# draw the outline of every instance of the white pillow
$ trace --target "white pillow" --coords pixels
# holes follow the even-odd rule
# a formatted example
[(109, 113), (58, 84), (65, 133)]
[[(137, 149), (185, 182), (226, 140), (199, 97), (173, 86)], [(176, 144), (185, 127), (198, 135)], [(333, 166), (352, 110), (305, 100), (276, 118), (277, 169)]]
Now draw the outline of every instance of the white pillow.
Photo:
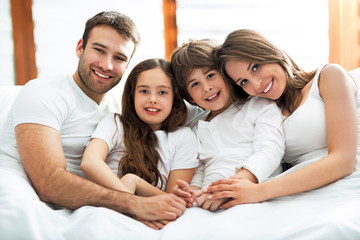
[(0, 133), (2, 132), (3, 126), (8, 114), (11, 107), (19, 91), (21, 90), (22, 86), (18, 85), (14, 85), (16, 86), (0, 86)]

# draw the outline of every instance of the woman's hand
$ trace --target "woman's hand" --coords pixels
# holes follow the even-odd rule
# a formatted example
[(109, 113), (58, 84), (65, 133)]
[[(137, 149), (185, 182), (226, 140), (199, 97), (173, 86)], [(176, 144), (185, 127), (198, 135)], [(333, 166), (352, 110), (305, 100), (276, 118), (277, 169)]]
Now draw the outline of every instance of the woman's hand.
[(265, 200), (265, 193), (262, 188), (262, 184), (256, 184), (252, 182), (247, 179), (234, 177), (230, 177), (229, 179), (224, 179), (214, 182), (210, 185), (206, 191), (208, 195), (208, 199), (215, 200), (221, 200), (230, 199), (229, 201), (220, 206), (220, 208), (225, 209), (232, 207), (239, 204), (250, 203), (256, 203), (261, 202)]
[(196, 200), (197, 205), (206, 210), (215, 211), (225, 202), (229, 199), (224, 198), (216, 199), (215, 200), (210, 198), (208, 198), (212, 195), (209, 193), (201, 193), (201, 194)]

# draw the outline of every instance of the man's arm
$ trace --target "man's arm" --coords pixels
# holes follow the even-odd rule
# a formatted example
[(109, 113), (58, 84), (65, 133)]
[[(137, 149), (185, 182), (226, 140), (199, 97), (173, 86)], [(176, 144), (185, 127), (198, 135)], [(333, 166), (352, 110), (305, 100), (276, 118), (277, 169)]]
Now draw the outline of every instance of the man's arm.
[(52, 128), (42, 125), (36, 124), (24, 123), (16, 126), (15, 131), (16, 138), (19, 154), (26, 172), (33, 184), (38, 194), (43, 201), (57, 204), (72, 209), (76, 209), (85, 205), (106, 207), (122, 213), (133, 215), (146, 220), (174, 220), (185, 211), (185, 202), (181, 199), (169, 194), (147, 198), (140, 197), (126, 193), (105, 188), (83, 178), (71, 173), (66, 170), (66, 162), (61, 143), (60, 135), (58, 131)]

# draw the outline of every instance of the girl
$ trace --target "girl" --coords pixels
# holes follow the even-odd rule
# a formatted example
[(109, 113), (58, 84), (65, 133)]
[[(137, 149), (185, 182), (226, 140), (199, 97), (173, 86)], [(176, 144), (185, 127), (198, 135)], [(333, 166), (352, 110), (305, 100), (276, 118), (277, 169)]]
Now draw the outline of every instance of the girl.
[[(81, 165), (82, 169), (89, 179), (99, 184), (112, 189), (134, 193), (143, 196), (151, 196), (159, 194), (170, 193), (176, 188), (176, 179), (181, 179), (186, 182), (190, 182), (194, 169), (198, 164), (197, 158), (196, 137), (188, 127), (180, 127), (187, 120), (187, 110), (174, 82), (170, 63), (163, 59), (148, 59), (135, 66), (129, 76), (125, 85), (122, 100), (122, 114), (110, 114), (99, 123), (84, 153)], [(160, 223), (153, 227), (157, 229), (164, 226)]]
[(355, 162), (359, 163), (357, 144), (360, 99), (356, 85), (341, 66), (330, 64), (323, 66), (312, 72), (307, 72), (298, 67), (288, 55), (258, 33), (250, 30), (238, 30), (229, 34), (224, 43), (215, 53), (220, 63), (220, 69), (232, 82), (237, 84), (239, 93), (275, 100), (282, 109), (283, 119), (283, 126), (286, 139), (286, 149), (284, 161), (293, 167), (282, 175), (272, 180), (259, 184), (254, 184), (244, 179), (232, 178), (215, 182), (208, 188), (208, 192), (219, 192), (212, 195), (212, 199), (232, 198), (232, 200), (221, 207), (228, 208), (237, 204), (261, 202), (273, 198), (295, 194), (319, 188), (349, 175), (354, 172)]
[(212, 40), (199, 40), (184, 45), (174, 50), (171, 57), (171, 62), (176, 80), (183, 97), (189, 102), (206, 110), (196, 119), (189, 123), (198, 138), (198, 151), (201, 164), (193, 177), (191, 187), (186, 183), (178, 180), (179, 194), (193, 192), (193, 199), (197, 198), (197, 204), (203, 208), (213, 211), (217, 209), (221, 202), (207, 199), (207, 194), (202, 192), (200, 188), (205, 188), (214, 181), (236, 175), (254, 182), (263, 182), (278, 168), (285, 149), (283, 134), (281, 126), (281, 112), (275, 103), (264, 99), (252, 98), (248, 101), (238, 98), (236, 102), (234, 94), (216, 69), (212, 51), (218, 44)]

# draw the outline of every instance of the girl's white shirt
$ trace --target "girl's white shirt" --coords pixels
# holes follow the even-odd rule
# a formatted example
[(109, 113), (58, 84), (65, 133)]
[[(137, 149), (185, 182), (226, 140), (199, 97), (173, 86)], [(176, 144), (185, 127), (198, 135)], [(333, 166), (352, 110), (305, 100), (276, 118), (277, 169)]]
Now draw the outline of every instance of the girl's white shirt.
[[(158, 168), (164, 181), (163, 190), (165, 188), (170, 172), (174, 170), (194, 168), (198, 166), (199, 164), (197, 157), (197, 144), (196, 137), (189, 127), (179, 127), (176, 131), (168, 133), (162, 130), (159, 130), (155, 132), (158, 139), (158, 147), (157, 149), (160, 155), (160, 160), (158, 164)], [(114, 113), (110, 113), (100, 122), (92, 136), (92, 138), (98, 138), (104, 140), (107, 144), (109, 148), (109, 152), (105, 161), (117, 176), (118, 172), (118, 165), (120, 160), (126, 151), (123, 140), (123, 128), (118, 115), (114, 117)]]

